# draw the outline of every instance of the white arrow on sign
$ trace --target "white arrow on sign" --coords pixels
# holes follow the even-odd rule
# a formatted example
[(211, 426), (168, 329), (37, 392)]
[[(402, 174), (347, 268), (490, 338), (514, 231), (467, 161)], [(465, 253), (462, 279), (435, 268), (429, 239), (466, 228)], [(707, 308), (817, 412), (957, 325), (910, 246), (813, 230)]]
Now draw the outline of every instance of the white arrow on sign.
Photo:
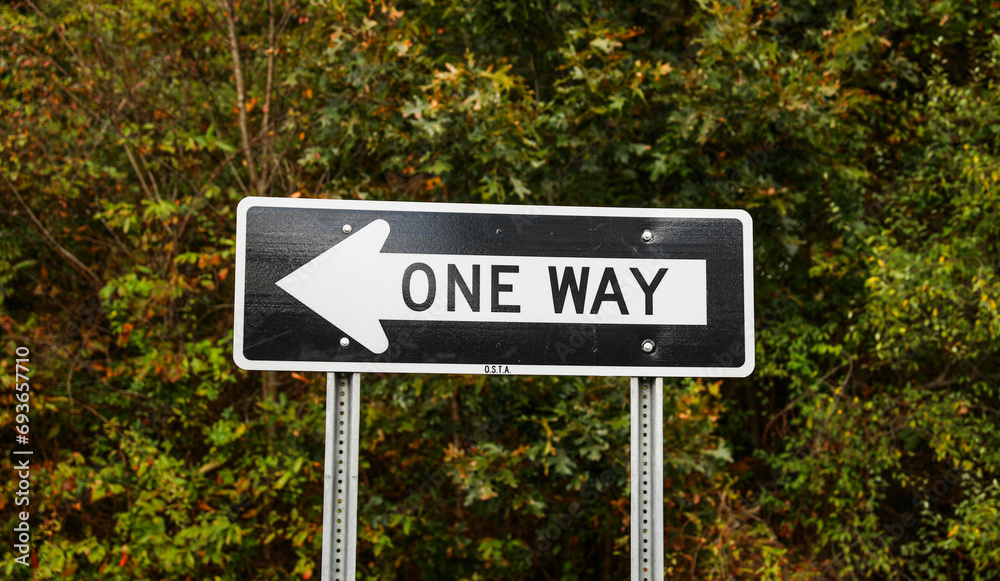
[(277, 282), (278, 286), (373, 353), (383, 353), (389, 345), (381, 320), (474, 321), (496, 323), (562, 323), (707, 325), (706, 260), (684, 259), (642, 259), (386, 253), (380, 252), (390, 232), (390, 224), (379, 218)]

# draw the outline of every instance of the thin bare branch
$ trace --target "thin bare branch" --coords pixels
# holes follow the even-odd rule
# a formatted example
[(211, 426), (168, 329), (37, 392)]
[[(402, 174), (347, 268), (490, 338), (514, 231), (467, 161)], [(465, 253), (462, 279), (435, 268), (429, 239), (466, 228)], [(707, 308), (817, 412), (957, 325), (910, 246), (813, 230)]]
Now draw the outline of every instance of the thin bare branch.
[(235, 25), (234, 8), (227, 0), (219, 0), (224, 12), (227, 27), (228, 35), (234, 70), (234, 79), (237, 95), (238, 116), (242, 147), (247, 166), (251, 188), (255, 188), (258, 181), (257, 170), (251, 150), (246, 107), (246, 91)]
[(235, 168), (232, 163), (229, 163), (228, 166), (236, 181), (242, 191), (244, 196), (249, 196), (252, 194), (248, 188), (243, 182)]
[(143, 172), (135, 158), (126, 140), (123, 144), (128, 158), (134, 170), (142, 188), (149, 200), (156, 200), (157, 198), (147, 184)]
[(101, 288), (103, 284), (99, 277), (88, 267), (73, 254), (68, 250), (58, 243), (38, 217), (31, 209), (15, 186), (5, 174), (4, 180), (15, 197), (45, 241), (69, 262), (72, 267), (83, 275), (95, 288)]
[(273, 152), (274, 132), (270, 126), (274, 69), (276, 54), (278, 49), (276, 45), (274, 0), (268, 0), (268, 34), (267, 67), (263, 111), (263, 117), (261, 127), (261, 136), (264, 140), (261, 173), (261, 178), (257, 185), (257, 195), (264, 195), (271, 183), (271, 178), (274, 174), (277, 167), (272, 158)]
[(154, 193), (156, 197), (157, 201), (162, 201), (162, 196), (161, 196), (157, 182), (144, 156), (140, 150), (139, 155), (139, 159), (142, 163), (143, 168), (145, 169)]

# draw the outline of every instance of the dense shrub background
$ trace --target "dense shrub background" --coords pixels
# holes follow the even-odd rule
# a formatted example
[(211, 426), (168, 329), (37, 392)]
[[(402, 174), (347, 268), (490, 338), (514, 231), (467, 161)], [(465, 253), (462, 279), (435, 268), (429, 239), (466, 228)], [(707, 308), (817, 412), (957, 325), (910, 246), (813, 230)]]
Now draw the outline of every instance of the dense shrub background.
[[(13, 443), (13, 352), (19, 344), (31, 348), (34, 569), (13, 564), (12, 542), (3, 544), (0, 572), (15, 579), (318, 579), (325, 376), (242, 371), (231, 360), (235, 206), (246, 195), (603, 206), (745, 208), (754, 217), (758, 369), (747, 380), (666, 380), (666, 555), (670, 579), (992, 579), (1000, 569), (1000, 59), (1000, 4), (992, 1), (656, 0), (641, 2), (531, 0), (319, 1), (54, 1), (0, 6), (0, 324), (4, 348), (0, 420), (4, 441)], [(627, 379), (368, 375), (364, 377), (358, 575), (366, 579), (622, 579), (628, 572)], [(16, 521), (11, 455), (0, 460), (0, 517), (7, 532)]]

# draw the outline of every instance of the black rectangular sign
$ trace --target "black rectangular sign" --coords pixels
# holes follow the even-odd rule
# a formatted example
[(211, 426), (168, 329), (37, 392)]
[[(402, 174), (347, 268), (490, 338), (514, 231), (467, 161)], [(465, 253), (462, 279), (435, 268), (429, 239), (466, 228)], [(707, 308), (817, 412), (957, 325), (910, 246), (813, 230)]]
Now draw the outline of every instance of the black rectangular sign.
[(239, 367), (256, 370), (587, 375), (744, 377), (754, 369), (752, 255), (752, 221), (745, 211), (519, 206), (266, 198), (245, 198), (238, 206), (234, 358)]

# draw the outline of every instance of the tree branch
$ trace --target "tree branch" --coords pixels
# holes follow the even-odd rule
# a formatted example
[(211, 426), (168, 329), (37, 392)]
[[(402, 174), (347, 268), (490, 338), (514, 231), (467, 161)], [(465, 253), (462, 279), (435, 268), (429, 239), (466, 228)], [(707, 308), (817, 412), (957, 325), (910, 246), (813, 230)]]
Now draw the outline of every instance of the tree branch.
[(274, 69), (276, 54), (278, 50), (276, 46), (274, 0), (268, 0), (268, 34), (267, 67), (263, 111), (263, 118), (261, 126), (261, 135), (264, 141), (261, 175), (261, 179), (257, 184), (257, 195), (264, 195), (271, 182), (271, 178), (276, 168), (272, 158), (274, 134), (270, 126)]
[(228, 34), (234, 69), (234, 81), (236, 86), (238, 111), (242, 148), (247, 165), (251, 188), (256, 188), (259, 181), (255, 163), (251, 152), (247, 116), (245, 86), (236, 32), (233, 8), (226, 0), (219, 0), (223, 8), (227, 26)]
[(44, 240), (69, 262), (71, 266), (83, 275), (96, 288), (101, 288), (104, 284), (95, 273), (68, 250), (58, 243), (49, 232), (41, 221), (30, 208), (17, 189), (7, 176), (4, 174), (4, 180), (22, 207), (28, 215), (31, 221), (42, 236)]

